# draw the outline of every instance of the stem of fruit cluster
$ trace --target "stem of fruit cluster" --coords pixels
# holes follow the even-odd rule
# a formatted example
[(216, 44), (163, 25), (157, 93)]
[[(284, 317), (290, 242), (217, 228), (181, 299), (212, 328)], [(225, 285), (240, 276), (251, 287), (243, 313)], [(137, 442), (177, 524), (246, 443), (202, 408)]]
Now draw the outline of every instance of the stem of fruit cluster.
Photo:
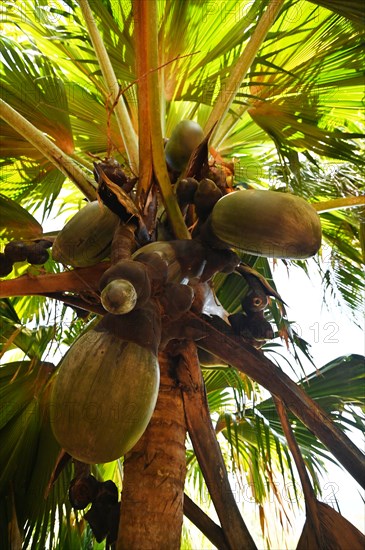
[(115, 264), (121, 260), (126, 259), (130, 259), (136, 245), (135, 239), (135, 235), (136, 227), (133, 223), (126, 224), (120, 221), (114, 234), (111, 247), (111, 263)]
[(1, 117), (39, 151), (63, 173), (66, 177), (70, 178), (88, 199), (95, 200), (96, 196), (96, 184), (91, 176), (90, 177), (66, 154), (37, 128), (26, 119), (2, 99), (0, 99)]
[(103, 262), (95, 266), (83, 268), (79, 268), (68, 271), (53, 274), (49, 273), (35, 277), (26, 275), (21, 276), (15, 279), (2, 280), (0, 286), (0, 298), (13, 296), (38, 295), (53, 293), (73, 292), (80, 293), (84, 292), (94, 294), (98, 288), (100, 277), (110, 265), (108, 262)]
[(144, 30), (143, 23), (143, 19), (139, 14), (139, 6), (135, 5), (134, 12), (135, 36), (134, 38), (135, 44), (137, 84), (138, 109), (138, 121), (139, 129), (144, 129), (138, 133), (139, 145), (139, 176), (136, 193), (137, 204), (142, 210), (151, 185), (153, 174), (151, 134), (148, 95), (149, 90), (148, 83), (150, 71), (147, 56), (149, 46), (147, 33)]
[(124, 144), (130, 166), (133, 172), (138, 173), (138, 146), (137, 137), (132, 125), (131, 120), (122, 96), (118, 98), (119, 88), (119, 84), (106, 49), (102, 38), (99, 32), (91, 10), (87, 0), (80, 0), (79, 4), (97, 57), (103, 76), (109, 92), (112, 105), (116, 100), (115, 113), (117, 122)]
[[(160, 91), (158, 71), (153, 70), (160, 66), (158, 58), (158, 20), (156, 0), (141, 1), (137, 0), (133, 4), (134, 17), (138, 38), (136, 42), (137, 48), (137, 65), (141, 74), (138, 82), (139, 92), (139, 107), (145, 114), (145, 127), (140, 131), (149, 132), (149, 141), (146, 135), (144, 141), (147, 155), (152, 155), (152, 168), (160, 189), (162, 197), (171, 226), (177, 238), (186, 239), (192, 238), (186, 226), (171, 185), (167, 170), (164, 154), (160, 109)], [(152, 175), (150, 164), (150, 158), (144, 156), (146, 164), (144, 172), (148, 183), (148, 174)], [(145, 151), (140, 151), (141, 156)]]
[[(265, 12), (259, 21), (255, 29), (242, 54), (232, 69), (230, 75), (220, 93), (216, 99), (215, 103), (204, 129), (205, 134), (209, 131), (217, 121), (222, 121), (233, 101), (262, 44), (281, 9), (285, 0), (271, 0), (268, 5)], [(211, 144), (216, 145), (214, 138), (219, 127), (219, 123), (213, 132)]]

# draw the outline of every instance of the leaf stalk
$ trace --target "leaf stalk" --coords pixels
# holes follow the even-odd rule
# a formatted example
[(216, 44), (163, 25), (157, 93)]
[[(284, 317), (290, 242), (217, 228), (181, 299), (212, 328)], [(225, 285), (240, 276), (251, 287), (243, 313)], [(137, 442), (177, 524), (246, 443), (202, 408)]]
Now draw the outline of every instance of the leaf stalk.
[(109, 92), (112, 105), (115, 101), (115, 114), (118, 125), (124, 144), (130, 167), (133, 172), (138, 173), (138, 146), (137, 137), (132, 124), (123, 96), (118, 97), (119, 91), (119, 84), (103, 41), (98, 29), (90, 7), (87, 0), (80, 0), (79, 4), (94, 48), (106, 84)]

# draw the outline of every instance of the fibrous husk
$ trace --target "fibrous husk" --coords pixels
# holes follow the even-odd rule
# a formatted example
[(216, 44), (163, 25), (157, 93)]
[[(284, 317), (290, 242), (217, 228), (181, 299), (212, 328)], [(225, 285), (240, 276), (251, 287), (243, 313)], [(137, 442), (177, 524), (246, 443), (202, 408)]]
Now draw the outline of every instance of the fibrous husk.
[(322, 502), (316, 501), (317, 515), (317, 524), (319, 524), (320, 533), (316, 530), (310, 518), (307, 518), (300, 538), (297, 546), (297, 550), (363, 550), (365, 547), (365, 538), (363, 534), (340, 514), (330, 506)]

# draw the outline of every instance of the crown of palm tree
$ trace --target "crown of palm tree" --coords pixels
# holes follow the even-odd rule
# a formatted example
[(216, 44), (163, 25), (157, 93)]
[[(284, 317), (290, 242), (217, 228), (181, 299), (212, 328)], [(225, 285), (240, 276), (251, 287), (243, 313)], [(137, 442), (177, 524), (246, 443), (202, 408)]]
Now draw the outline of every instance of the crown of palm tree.
[[(42, 236), (41, 223), (57, 213), (67, 220), (79, 209), (84, 198), (95, 199), (97, 188), (93, 175), (93, 158), (115, 157), (130, 176), (138, 176), (135, 199), (143, 214), (153, 175), (176, 238), (190, 237), (170, 184), (163, 153), (163, 138), (169, 138), (176, 125), (183, 119), (195, 119), (209, 136), (210, 151), (219, 166), (232, 166), (233, 187), (291, 191), (317, 205), (330, 262), (323, 263), (319, 255), (311, 267), (321, 274), (325, 296), (345, 305), (355, 321), (362, 307), (364, 243), (364, 148), (362, 50), (364, 32), (361, 2), (314, 2), (293, 0), (204, 2), (200, 0), (129, 2), (55, 0), (51, 2), (24, 0), (20, 3), (2, 2), (3, 35), (0, 41), (2, 66), (0, 238), (2, 246), (14, 239), (33, 239)], [(55, 283), (48, 291), (52, 299), (19, 287), (12, 273), (4, 283), (0, 308), (2, 329), (1, 356), (8, 354), (0, 370), (0, 394), (5, 405), (0, 421), (0, 487), (3, 528), (10, 524), (14, 544), (22, 531), (27, 548), (88, 547), (91, 533), (70, 527), (73, 511), (66, 496), (72, 466), (63, 469), (52, 489), (49, 485), (60, 449), (52, 433), (47, 406), (49, 386), (55, 366), (46, 358), (69, 346), (80, 333), (95, 322), (95, 315), (84, 320), (72, 295), (67, 300), (80, 314), (52, 298), (64, 298)], [(266, 504), (273, 495), (280, 515), (288, 510), (275, 488), (275, 476), (293, 481), (295, 491), (299, 491), (290, 451), (295, 455), (279, 406), (263, 392), (260, 380), (222, 364), (203, 368), (209, 408), (225, 458), (240, 479), (252, 482), (264, 529)], [(363, 408), (362, 361), (358, 355), (335, 360), (297, 382), (342, 430), (362, 427), (359, 408)], [(320, 493), (319, 475), (324, 469), (323, 459), (336, 460), (322, 441), (289, 413), (294, 435), (316, 491)], [(215, 293), (226, 312), (236, 313), (248, 288), (243, 276), (219, 273), (212, 279)], [(269, 317), (280, 335), (293, 346), (293, 356), (301, 365), (301, 354), (310, 359), (308, 344), (299, 338), (279, 301), (269, 303)], [(263, 276), (274, 292), (275, 286), (269, 259), (241, 253), (242, 261)], [(193, 447), (187, 449), (188, 485), (204, 492), (202, 471)], [(94, 466), (95, 474), (121, 483), (120, 460), (109, 464)], [(44, 266), (45, 272), (58, 277), (61, 267), (51, 259)], [(268, 343), (261, 350), (280, 354), (280, 344)], [(27, 272), (27, 263), (15, 265), (16, 277)], [(287, 261), (288, 267), (299, 266), (308, 271), (306, 261)], [(39, 269), (31, 267), (33, 277), (40, 275)]]

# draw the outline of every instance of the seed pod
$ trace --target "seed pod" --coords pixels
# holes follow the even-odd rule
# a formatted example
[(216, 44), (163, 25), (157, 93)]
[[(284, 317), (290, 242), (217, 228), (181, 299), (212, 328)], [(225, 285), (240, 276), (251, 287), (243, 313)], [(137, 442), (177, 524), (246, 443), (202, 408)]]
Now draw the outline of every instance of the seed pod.
[(169, 283), (165, 286), (163, 294), (158, 298), (166, 316), (173, 320), (177, 319), (184, 313), (190, 309), (193, 301), (194, 295), (193, 289), (190, 286), (177, 283)]
[(194, 202), (197, 215), (200, 221), (204, 221), (208, 217), (217, 201), (222, 197), (222, 193), (213, 181), (207, 178), (203, 178), (200, 182), (197, 190), (194, 196)]
[(258, 278), (253, 276), (246, 273), (245, 278), (248, 284), (249, 288), (247, 293), (241, 302), (242, 308), (249, 316), (253, 312), (261, 311), (267, 307), (268, 303), (268, 297), (267, 292), (262, 284)]
[(192, 153), (202, 140), (204, 136), (203, 130), (196, 122), (188, 120), (183, 120), (176, 125), (165, 147), (165, 157), (168, 164), (174, 171), (181, 172), (187, 164)]
[(156, 253), (152, 252), (141, 252), (138, 256), (138, 262), (143, 264), (146, 268), (146, 271), (151, 284), (151, 294), (158, 292), (163, 286), (167, 280), (168, 274), (168, 264), (161, 256)]
[(119, 522), (120, 516), (120, 507), (121, 503), (118, 502), (109, 507), (109, 512), (108, 519), (109, 531), (108, 535), (106, 539), (106, 547), (114, 547), (118, 537)]
[(100, 174), (98, 168), (100, 167), (105, 174), (111, 181), (117, 185), (122, 188), (129, 183), (129, 178), (123, 170), (121, 165), (116, 159), (112, 158), (108, 158), (98, 163), (94, 163), (94, 170), (93, 170), (95, 181), (99, 184), (101, 184)]
[(95, 538), (98, 543), (102, 542), (107, 536), (109, 531), (109, 519), (108, 517), (109, 511), (108, 507), (105, 507), (103, 503), (96, 502), (91, 505), (90, 509), (85, 513), (84, 517), (88, 522)]
[(42, 265), (47, 262), (49, 258), (49, 254), (42, 244), (34, 243), (34, 244), (28, 246), (27, 258), (26, 258), (29, 263), (33, 265)]
[(44, 249), (48, 249), (52, 247), (53, 242), (47, 239), (40, 239), (36, 241), (36, 244), (40, 246)]
[(55, 240), (52, 249), (52, 255), (55, 260), (74, 267), (85, 267), (95, 265), (109, 255), (112, 241), (115, 230), (119, 222), (118, 216), (105, 206), (95, 201), (89, 203), (76, 214), (65, 226), (60, 232)]
[(108, 480), (100, 483), (99, 486), (96, 497), (95, 496), (95, 501), (102, 503), (107, 506), (110, 506), (118, 502), (118, 488), (112, 480)]
[(205, 249), (199, 242), (192, 240), (182, 240), (172, 241), (157, 241), (146, 245), (138, 250), (133, 254), (132, 258), (139, 260), (139, 256), (143, 254), (156, 253), (168, 264), (168, 274), (167, 278), (168, 282), (182, 282), (186, 279), (189, 279), (201, 276), (206, 262), (205, 253)]
[(302, 198), (290, 194), (271, 191), (247, 190), (228, 194), (220, 199), (216, 204), (209, 219), (211, 228), (215, 236), (231, 246), (236, 247), (246, 252), (261, 256), (281, 258), (307, 258), (317, 253), (321, 245), (321, 228), (320, 219), (314, 208)]
[(156, 351), (159, 344), (159, 319), (152, 303), (150, 308), (134, 311), (124, 316), (106, 315), (98, 326), (84, 334), (74, 343), (62, 361), (53, 385), (50, 407), (51, 423), (54, 434), (59, 443), (71, 456), (85, 463), (103, 463), (115, 460), (130, 450), (143, 434), (152, 415), (157, 398), (159, 385), (159, 370)]
[(195, 193), (198, 187), (198, 183), (196, 179), (190, 177), (188, 178), (179, 180), (176, 186), (176, 194), (179, 205), (182, 208), (186, 207), (189, 204), (193, 203)]
[(273, 338), (274, 334), (270, 323), (266, 320), (262, 311), (259, 311), (246, 315), (239, 313), (230, 315), (228, 319), (235, 333), (247, 339), (262, 340), (269, 340)]
[(258, 292), (254, 290), (253, 291), (249, 291), (245, 297), (241, 302), (242, 308), (246, 313), (258, 311), (262, 311), (268, 304), (268, 296), (262, 291)]
[(22, 262), (26, 260), (29, 247), (29, 243), (22, 241), (11, 241), (5, 246), (4, 253), (7, 258), (12, 262)]
[(88, 477), (75, 478), (70, 482), (69, 493), (69, 499), (71, 504), (73, 508), (80, 510), (86, 508), (95, 498), (97, 494), (99, 483), (92, 475), (86, 476)]
[(258, 340), (269, 340), (274, 338), (274, 333), (271, 324), (266, 320), (262, 311), (260, 312), (256, 312), (251, 314), (248, 318), (248, 326), (251, 333), (254, 338)]
[(0, 254), (0, 277), (5, 277), (11, 273), (13, 268), (13, 264), (11, 260), (9, 260), (5, 254), (1, 253)]
[(136, 306), (137, 300), (137, 293), (135, 288), (127, 279), (116, 279), (107, 284), (101, 293), (101, 302), (105, 310), (111, 313), (117, 315), (129, 313)]
[(134, 343), (124, 341), (106, 332), (98, 332), (91, 330), (76, 341), (62, 362), (54, 385), (52, 397), (52, 425), (56, 439), (71, 456), (86, 463), (100, 463), (109, 462), (122, 456), (132, 448), (142, 435), (152, 415), (158, 394), (159, 378), (157, 358), (152, 352)]
[(201, 277), (201, 281), (204, 282), (210, 280), (213, 275), (218, 272), (231, 273), (235, 268), (239, 264), (240, 260), (239, 256), (233, 251), (229, 249), (216, 249), (207, 247), (206, 252), (206, 264), (203, 272)]

